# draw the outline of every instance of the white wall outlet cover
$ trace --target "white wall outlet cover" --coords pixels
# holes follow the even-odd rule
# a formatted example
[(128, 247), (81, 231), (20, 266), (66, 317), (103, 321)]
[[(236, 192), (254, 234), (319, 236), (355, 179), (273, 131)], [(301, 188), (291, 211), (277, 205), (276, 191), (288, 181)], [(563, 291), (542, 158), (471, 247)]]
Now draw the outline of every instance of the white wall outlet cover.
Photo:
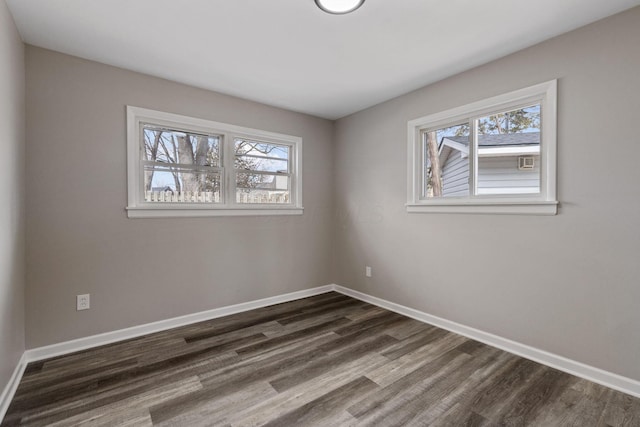
[(365, 273), (366, 277), (372, 277), (372, 268), (370, 266), (366, 266), (365, 269)]
[(77, 295), (77, 301), (76, 299), (77, 305), (77, 311), (84, 310), (86, 310), (90, 308), (90, 294), (85, 294), (81, 295)]

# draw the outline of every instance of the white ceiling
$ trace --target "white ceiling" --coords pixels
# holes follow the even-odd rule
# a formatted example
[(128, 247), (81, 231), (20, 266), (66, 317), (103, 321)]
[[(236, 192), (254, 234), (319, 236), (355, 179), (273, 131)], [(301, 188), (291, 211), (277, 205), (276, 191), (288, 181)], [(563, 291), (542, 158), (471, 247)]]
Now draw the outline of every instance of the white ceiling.
[(136, 71), (264, 103), (331, 119), (341, 117), (529, 46), (541, 41), (639, 4), (639, 0), (367, 0), (361, 8), (349, 15), (329, 15), (319, 10), (313, 0), (7, 0), (23, 40), (30, 44)]

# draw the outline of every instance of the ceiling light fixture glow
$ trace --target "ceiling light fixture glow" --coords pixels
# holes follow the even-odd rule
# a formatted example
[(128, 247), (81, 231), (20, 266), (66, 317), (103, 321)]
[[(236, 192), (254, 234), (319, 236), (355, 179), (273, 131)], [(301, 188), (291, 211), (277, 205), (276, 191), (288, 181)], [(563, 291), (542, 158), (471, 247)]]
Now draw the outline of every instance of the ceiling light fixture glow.
[(364, 3), (364, 0), (314, 0), (319, 8), (328, 13), (335, 14), (346, 14), (356, 10)]

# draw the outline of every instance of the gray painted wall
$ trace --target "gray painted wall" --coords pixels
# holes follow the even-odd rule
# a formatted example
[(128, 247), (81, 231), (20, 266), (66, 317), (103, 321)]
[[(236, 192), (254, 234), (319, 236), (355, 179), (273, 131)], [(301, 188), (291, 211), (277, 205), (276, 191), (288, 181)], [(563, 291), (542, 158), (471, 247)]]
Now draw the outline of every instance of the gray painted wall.
[[(28, 193), (27, 210), (27, 347), (31, 348), (103, 332), (331, 283), (332, 213), (333, 209), (332, 122), (211, 92), (29, 46), (27, 50), (27, 189)], [(303, 191), (304, 215), (288, 217), (165, 219), (128, 219), (124, 209), (127, 203), (125, 109), (126, 104), (303, 137)], [(79, 312), (75, 310), (75, 294), (91, 293), (91, 310)]]
[[(638, 122), (640, 111), (640, 8), (636, 8), (339, 120), (335, 130), (336, 208), (338, 212), (334, 261), (336, 282), (355, 289), (632, 378), (640, 380), (640, 261), (640, 182)], [(558, 217), (443, 214), (407, 214), (406, 209), (407, 121), (555, 78), (559, 78), (558, 193), (562, 205)], [(612, 149), (626, 154), (614, 163), (606, 162)], [(365, 264), (373, 267), (373, 278), (367, 279), (364, 275)]]
[(0, 0), (0, 153), (0, 194), (2, 198), (0, 205), (0, 394), (8, 382), (25, 348), (25, 315), (24, 311), (25, 265), (24, 244), (25, 235), (24, 214), (24, 149), (25, 115), (24, 46), (19, 36), (5, 2)]

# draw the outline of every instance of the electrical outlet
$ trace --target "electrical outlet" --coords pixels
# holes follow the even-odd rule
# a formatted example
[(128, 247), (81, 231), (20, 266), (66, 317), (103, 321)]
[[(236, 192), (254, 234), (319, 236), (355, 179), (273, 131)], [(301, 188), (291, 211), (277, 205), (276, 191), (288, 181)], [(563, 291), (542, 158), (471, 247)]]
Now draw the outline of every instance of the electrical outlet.
[(368, 277), (372, 277), (372, 268), (370, 266), (366, 266), (365, 269), (365, 276)]
[(77, 311), (86, 310), (90, 309), (90, 294), (85, 294), (81, 295), (77, 295)]

